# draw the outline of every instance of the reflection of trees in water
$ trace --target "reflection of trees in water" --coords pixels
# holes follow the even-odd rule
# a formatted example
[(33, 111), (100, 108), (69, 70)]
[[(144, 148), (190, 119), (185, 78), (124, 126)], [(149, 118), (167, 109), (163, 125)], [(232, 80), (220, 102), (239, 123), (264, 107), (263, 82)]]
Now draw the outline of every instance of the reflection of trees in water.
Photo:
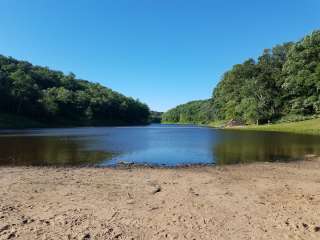
[(261, 162), (266, 161), (270, 162), (275, 161), (289, 161), (302, 159), (307, 154), (320, 154), (320, 138), (316, 136), (309, 136), (277, 133), (235, 132), (227, 132), (226, 136), (222, 136), (222, 138), (213, 148), (213, 153), (217, 164), (225, 164), (244, 163), (260, 161)]
[(112, 154), (107, 152), (91, 150), (86, 150), (86, 142), (72, 138), (50, 137), (5, 137), (0, 139), (0, 165), (30, 165), (39, 166), (44, 165), (51, 166), (86, 165), (92, 165), (111, 158)]
[[(151, 131), (150, 130), (141, 132), (136, 129), (130, 131), (124, 129), (115, 133), (112, 128), (108, 133), (108, 137), (72, 136), (74, 137), (63, 136), (16, 136), (0, 137), (0, 165), (40, 165), (57, 166), (98, 164), (105, 160), (110, 160), (115, 155), (108, 151), (123, 153), (129, 153), (135, 151), (141, 151), (144, 156), (138, 156), (136, 160), (145, 157), (149, 150), (152, 152), (150, 163), (154, 160), (162, 161), (161, 157), (164, 149), (187, 149), (197, 153), (202, 152), (207, 153), (212, 150), (213, 159), (219, 164), (243, 163), (257, 161), (287, 161), (301, 158), (306, 154), (320, 154), (320, 137), (288, 134), (235, 131), (217, 131), (189, 133), (179, 131), (178, 134), (170, 135), (171, 132)], [(177, 152), (177, 162), (183, 157), (185, 161), (186, 152)], [(203, 160), (203, 155), (194, 155), (194, 162)], [(210, 153), (204, 157), (211, 158)], [(111, 150), (104, 151), (106, 148)]]

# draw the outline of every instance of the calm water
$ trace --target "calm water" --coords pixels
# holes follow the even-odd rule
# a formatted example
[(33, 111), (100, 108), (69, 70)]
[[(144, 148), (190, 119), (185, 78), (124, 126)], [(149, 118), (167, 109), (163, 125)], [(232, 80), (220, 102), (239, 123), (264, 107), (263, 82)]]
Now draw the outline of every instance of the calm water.
[(39, 166), (46, 165), (56, 166), (79, 165), (91, 165), (104, 166), (113, 165), (121, 161), (173, 166), (183, 164), (195, 164), (199, 163), (214, 164), (227, 164), (260, 161), (286, 161), (300, 159), (306, 154), (320, 154), (320, 137), (278, 133), (252, 132), (220, 130), (210, 128), (191, 126), (163, 125), (151, 125), (144, 127), (110, 127), (88, 128), (46, 129), (15, 131), (0, 131), (0, 165), (35, 165)]

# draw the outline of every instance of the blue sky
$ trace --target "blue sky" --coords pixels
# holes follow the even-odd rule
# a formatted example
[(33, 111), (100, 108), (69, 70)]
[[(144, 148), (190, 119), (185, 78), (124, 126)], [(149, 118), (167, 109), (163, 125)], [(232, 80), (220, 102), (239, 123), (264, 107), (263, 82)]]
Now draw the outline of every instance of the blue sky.
[(73, 72), (80, 78), (100, 83), (106, 86), (147, 103), (152, 109), (162, 111), (191, 100), (210, 98), (213, 88), (226, 70), (250, 57), (257, 57), (264, 48), (269, 48), (279, 43), (298, 40), (315, 29), (320, 29), (320, 0), (242, 0), (118, 0), (0, 0), (0, 54), (14, 57), (66, 72)]

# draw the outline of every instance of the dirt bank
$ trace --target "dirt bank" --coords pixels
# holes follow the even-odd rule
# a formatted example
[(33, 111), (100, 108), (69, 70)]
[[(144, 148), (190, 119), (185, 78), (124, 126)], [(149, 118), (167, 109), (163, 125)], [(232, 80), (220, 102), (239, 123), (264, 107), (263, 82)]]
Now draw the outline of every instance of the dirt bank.
[(222, 167), (206, 167), (171, 169), (136, 168), (123, 170), (115, 169), (94, 169), (90, 168), (74, 169), (33, 168), (0, 168), (0, 239), (166, 239), (320, 239), (320, 160), (314, 160), (287, 164), (279, 163), (262, 163)]

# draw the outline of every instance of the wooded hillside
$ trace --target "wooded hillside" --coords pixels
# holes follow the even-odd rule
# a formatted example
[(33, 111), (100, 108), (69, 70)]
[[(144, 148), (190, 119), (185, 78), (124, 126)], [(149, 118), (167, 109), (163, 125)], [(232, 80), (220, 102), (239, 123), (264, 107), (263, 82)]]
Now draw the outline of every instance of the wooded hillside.
[(301, 119), (306, 116), (316, 115), (320, 114), (320, 31), (314, 31), (312, 34), (308, 35), (301, 40), (295, 43), (287, 43), (273, 47), (272, 49), (265, 49), (262, 54), (257, 60), (249, 59), (240, 64), (235, 65), (228, 71), (224, 73), (221, 80), (214, 90), (209, 106), (202, 106), (200, 103), (197, 110), (188, 111), (188, 104), (180, 106), (169, 111), (164, 116), (164, 121), (177, 122), (181, 122), (181, 119), (172, 113), (181, 112), (187, 112), (191, 114), (190, 116), (184, 116), (184, 120), (193, 119), (194, 112), (201, 117), (198, 122), (237, 119), (247, 123), (265, 122), (278, 120), (284, 118), (289, 119)]
[(0, 55), (0, 113), (5, 115), (20, 116), (50, 125), (98, 125), (131, 124), (144, 124), (148, 122), (150, 112), (147, 105), (114, 91), (99, 84), (83, 80), (77, 79), (75, 75), (71, 73), (67, 75), (59, 71), (55, 71), (45, 67), (35, 66), (28, 62), (18, 60)]

